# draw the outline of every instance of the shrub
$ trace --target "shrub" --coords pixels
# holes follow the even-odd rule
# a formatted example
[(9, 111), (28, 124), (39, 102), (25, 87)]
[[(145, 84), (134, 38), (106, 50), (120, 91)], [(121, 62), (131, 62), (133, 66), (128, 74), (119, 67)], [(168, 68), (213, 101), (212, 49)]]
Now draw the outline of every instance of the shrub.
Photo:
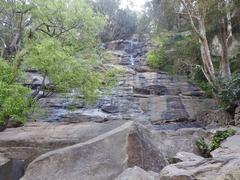
[(149, 53), (148, 56), (147, 60), (148, 64), (151, 68), (164, 70), (170, 73), (188, 76), (190, 77), (192, 74), (193, 69), (195, 66), (195, 64), (199, 64), (201, 57), (200, 53), (199, 44), (196, 37), (190, 36), (184, 36), (180, 34), (172, 35), (166, 34), (162, 34), (162, 36), (157, 38), (153, 38), (153, 44), (157, 45), (160, 47), (158, 49)]
[(229, 79), (225, 79), (219, 78), (218, 81), (219, 86), (219, 90), (217, 94), (219, 100), (222, 106), (226, 108), (230, 106), (235, 106), (240, 104), (240, 76), (238, 75), (234, 75), (230, 78)]
[(149, 53), (148, 54), (147, 59), (147, 63), (151, 68), (155, 69), (159, 69), (164, 67), (164, 65), (166, 58), (166, 53), (164, 48), (163, 47), (159, 47), (158, 49)]
[(202, 156), (207, 157), (211, 157), (211, 152), (220, 147), (222, 141), (223, 141), (229, 137), (235, 135), (236, 131), (232, 129), (229, 129), (225, 131), (218, 131), (214, 134), (210, 143), (208, 145), (205, 141), (203, 137), (199, 138), (196, 142), (196, 144)]

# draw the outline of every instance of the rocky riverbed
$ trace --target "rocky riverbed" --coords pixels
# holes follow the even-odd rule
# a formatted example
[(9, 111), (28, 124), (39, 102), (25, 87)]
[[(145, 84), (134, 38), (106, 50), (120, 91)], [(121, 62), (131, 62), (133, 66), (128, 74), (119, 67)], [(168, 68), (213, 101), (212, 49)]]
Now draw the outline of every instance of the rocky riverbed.
[[(195, 142), (200, 137), (210, 138), (217, 129), (205, 129), (206, 117), (209, 122), (220, 123), (216, 119), (217, 115), (213, 115), (217, 106), (214, 100), (205, 98), (202, 91), (184, 77), (174, 77), (162, 72), (152, 71), (146, 64), (146, 54), (151, 48), (150, 40), (147, 35), (141, 38), (135, 36), (128, 40), (119, 40), (105, 44), (106, 49), (113, 54), (114, 64), (106, 64), (106, 66), (113, 66), (124, 69), (124, 74), (110, 95), (101, 98), (95, 106), (87, 107), (78, 100), (71, 98), (71, 93), (67, 95), (56, 94), (41, 101), (41, 105), (46, 111), (31, 118), (38, 121), (28, 123), (23, 127), (14, 129), (10, 128), (0, 134), (0, 179), (7, 180), (55, 180), (157, 180), (195, 180), (226, 179), (235, 180), (240, 179), (240, 152), (239, 129), (236, 135), (226, 140), (220, 148), (211, 153), (213, 158), (207, 159), (200, 157)], [(41, 75), (36, 72), (29, 72), (29, 78), (35, 89), (41, 81)], [(73, 101), (77, 109), (70, 111), (67, 107)], [(173, 164), (172, 158), (177, 159), (177, 163)], [(230, 118), (223, 113), (220, 117)]]

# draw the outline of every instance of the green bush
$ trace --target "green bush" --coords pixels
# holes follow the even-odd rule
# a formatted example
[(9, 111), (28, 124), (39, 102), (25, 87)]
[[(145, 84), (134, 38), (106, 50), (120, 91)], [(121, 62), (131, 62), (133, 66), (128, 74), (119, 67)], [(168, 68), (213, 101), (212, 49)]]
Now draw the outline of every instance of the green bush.
[(190, 36), (183, 36), (180, 34), (171, 35), (167, 34), (164, 34), (160, 37), (156, 37), (152, 40), (154, 45), (158, 45), (160, 47), (157, 49), (149, 53), (147, 58), (147, 62), (150, 67), (154, 69), (160, 69), (172, 74), (177, 74), (186, 76), (191, 77), (193, 68), (195, 64), (199, 64), (201, 57), (200, 53), (199, 44), (196, 37)]
[(158, 49), (149, 53), (148, 54), (147, 59), (147, 63), (151, 68), (155, 69), (159, 69), (163, 68), (164, 64), (166, 60), (166, 52), (164, 48), (163, 47), (159, 47)]
[(224, 79), (220, 78), (218, 80), (219, 88), (219, 92), (218, 90), (217, 96), (222, 106), (226, 108), (230, 106), (233, 106), (240, 105), (240, 76), (238, 75), (233, 75), (232, 77), (228, 79)]
[(199, 138), (196, 142), (196, 144), (202, 156), (207, 157), (211, 157), (211, 152), (220, 147), (222, 141), (223, 141), (229, 137), (235, 135), (236, 131), (232, 129), (229, 129), (225, 131), (218, 131), (214, 134), (210, 143), (208, 145), (205, 141), (204, 138)]

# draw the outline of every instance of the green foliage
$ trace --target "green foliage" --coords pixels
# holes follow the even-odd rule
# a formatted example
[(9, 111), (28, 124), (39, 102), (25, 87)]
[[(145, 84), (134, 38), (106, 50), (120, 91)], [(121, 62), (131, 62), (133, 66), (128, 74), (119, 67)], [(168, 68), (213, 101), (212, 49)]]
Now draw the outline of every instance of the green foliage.
[(94, 12), (90, 5), (85, 2), (85, 0), (73, 0), (69, 1), (61, 0), (56, 1), (48, 0), (43, 1), (35, 0), (31, 2), (33, 6), (32, 13), (33, 27), (38, 26), (43, 22), (47, 25), (42, 25), (37, 32), (37, 36), (45, 38), (47, 36), (54, 37), (66, 45), (71, 46), (75, 51), (80, 50), (87, 48), (91, 48), (96, 45), (96, 35), (102, 31), (105, 25), (105, 20), (103, 16)]
[(239, 74), (235, 74), (237, 75), (233, 75), (231, 78), (227, 79), (219, 78), (218, 81), (219, 87), (218, 91), (218, 95), (217, 95), (219, 100), (220, 100), (221, 105), (226, 108), (229, 106), (234, 105), (232, 106), (239, 105), (240, 103), (240, 78)]
[(201, 57), (200, 52), (199, 45), (196, 38), (192, 36), (186, 36), (179, 34), (175, 34), (163, 33), (158, 37), (154, 37), (153, 42), (154, 45), (159, 47), (158, 49), (154, 51), (149, 53), (148, 58), (148, 64), (152, 67), (156, 69), (161, 68), (161, 69), (173, 74), (177, 74), (186, 76), (191, 77), (192, 75), (193, 69), (195, 64), (199, 64), (199, 62)]
[(162, 28), (170, 30), (174, 29), (175, 25), (176, 27), (178, 17), (176, 16), (176, 12), (179, 12), (180, 5), (179, 1), (173, 0), (150, 0), (152, 1), (148, 1), (146, 5), (147, 12), (149, 15), (150, 16), (150, 20), (153, 22), (152, 25), (153, 26), (155, 30), (159, 31)]
[(31, 110), (31, 107), (29, 107), (30, 100), (28, 96), (29, 96), (30, 90), (27, 88), (16, 82), (17, 80), (18, 74), (16, 70), (13, 67), (2, 60), (0, 60), (0, 125), (1, 125), (5, 124), (7, 120), (11, 119), (15, 121), (20, 123), (24, 123), (28, 114)]
[[(94, 102), (102, 93), (102, 89), (108, 89), (115, 84), (118, 72), (113, 69), (101, 69), (102, 63), (98, 34), (103, 31), (106, 23), (104, 16), (93, 9), (89, 1), (85, 0), (73, 0), (69, 1), (61, 0), (47, 0), (43, 1), (35, 0), (8, 1), (2, 0), (0, 3), (2, 9), (0, 12), (0, 19), (7, 21), (0, 24), (0, 41), (1, 55), (4, 59), (8, 59), (7, 63), (1, 60), (0, 69), (0, 122), (4, 123), (9, 118), (23, 123), (26, 119), (36, 101), (41, 98), (49, 96), (55, 92), (60, 92), (64, 93), (74, 91), (78, 95), (84, 98), (88, 102)], [(20, 77), (24, 74), (26, 69), (33, 69), (38, 71), (45, 77), (50, 80), (49, 86), (44, 83), (30, 94), (29, 89), (19, 83), (24, 81)]]
[(178, 35), (174, 37), (174, 42), (173, 46), (175, 55), (174, 59), (175, 57), (177, 60), (177, 57), (181, 59), (183, 61), (190, 62), (193, 64), (199, 64), (201, 59), (200, 48), (200, 46), (197, 38), (191, 35), (189, 36), (187, 36)]
[(166, 59), (165, 49), (162, 47), (160, 47), (156, 50), (148, 53), (147, 58), (147, 63), (151, 68), (155, 69), (159, 69), (163, 67)]
[(147, 63), (151, 68), (155, 69), (159, 69), (168, 71), (168, 72), (172, 70), (169, 70), (169, 63), (167, 53), (167, 49), (166, 45), (168, 42), (169, 38), (169, 34), (167, 33), (162, 33), (161, 36), (155, 35), (154, 34), (151, 38), (152, 44), (156, 47), (158, 47), (154, 50), (149, 52), (147, 56)]
[(205, 96), (210, 98), (213, 97), (213, 87), (209, 84), (204, 75), (199, 65), (201, 60), (200, 47), (197, 38), (193, 36), (185, 36), (181, 34), (176, 34), (162, 33), (161, 37), (155, 37), (153, 40), (153, 44), (156, 46), (160, 46), (158, 49), (148, 54), (148, 63), (152, 68), (157, 69), (161, 68), (163, 70), (169, 72), (167, 73), (182, 75), (187, 77), (194, 81), (205, 93)]
[(216, 149), (220, 147), (222, 141), (223, 141), (229, 137), (235, 135), (236, 131), (232, 129), (227, 129), (229, 130), (222, 131), (218, 131), (214, 134), (210, 143), (208, 145), (205, 141), (204, 138), (199, 138), (196, 142), (196, 144), (201, 154), (205, 157), (211, 157), (210, 153)]
[(205, 97), (212, 98), (213, 96), (213, 88), (206, 79), (204, 75), (200, 66), (195, 66), (192, 71), (192, 75), (191, 79), (201, 88), (204, 92)]
[(92, 65), (85, 60), (79, 59), (75, 57), (70, 55), (67, 50), (64, 49), (59, 41), (53, 38), (46, 38), (39, 42), (33, 42), (29, 44), (27, 56), (26, 54), (25, 58), (25, 62), (26, 66), (34, 69), (46, 75), (49, 79), (55, 90), (59, 92), (68, 92), (73, 89), (83, 96), (88, 101), (92, 101), (96, 99), (97, 95), (97, 90), (101, 85), (101, 80), (98, 72), (95, 72)]

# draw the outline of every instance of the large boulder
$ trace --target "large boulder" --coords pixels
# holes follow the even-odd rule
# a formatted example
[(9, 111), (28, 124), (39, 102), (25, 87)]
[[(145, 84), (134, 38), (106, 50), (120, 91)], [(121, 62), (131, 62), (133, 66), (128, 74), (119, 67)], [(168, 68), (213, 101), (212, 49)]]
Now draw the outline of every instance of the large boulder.
[(152, 132), (150, 131), (144, 126), (140, 124), (136, 124), (136, 126), (135, 130), (130, 133), (128, 137), (128, 148), (127, 146), (128, 154), (128, 166), (131, 167), (138, 166), (144, 169), (144, 170), (151, 171), (159, 172), (167, 163), (167, 161), (163, 155), (163, 154), (158, 148), (156, 142), (154, 142), (151, 136)]
[(150, 141), (146, 142), (147, 138), (147, 134), (141, 135), (139, 129), (142, 126), (135, 125), (131, 120), (118, 127), (106, 133), (82, 143), (71, 146), (46, 153), (34, 160), (27, 168), (25, 175), (21, 180), (50, 180), (54, 179), (65, 180), (69, 179), (74, 180), (84, 179), (91, 180), (111, 180), (115, 178), (128, 167), (139, 166), (147, 170), (154, 170), (159, 172), (166, 164), (165, 160), (161, 154), (157, 150)]
[(186, 129), (180, 129), (176, 131), (156, 131), (158, 130), (153, 131), (151, 135), (152, 137), (152, 141), (154, 141), (159, 150), (166, 158), (171, 160), (178, 152), (182, 152), (182, 151), (191, 153), (195, 153), (198, 154), (198, 149), (196, 145), (196, 140), (200, 138), (200, 137), (204, 137), (205, 139), (209, 139), (213, 133), (211, 131), (207, 131), (199, 128), (188, 128)]
[(27, 123), (24, 127), (16, 128), (10, 128), (1, 133), (0, 140), (0, 151), (6, 155), (9, 158), (25, 160), (31, 160), (37, 156), (48, 151), (83, 142), (98, 136), (115, 128), (123, 124), (123, 121), (110, 121), (112, 122), (98, 123), (93, 123), (89, 122), (81, 123), (42, 123)]
[(158, 174), (156, 173), (151, 172), (147, 172), (141, 168), (140, 168), (136, 166), (135, 167), (126, 169), (123, 173), (118, 176), (115, 180), (157, 180), (157, 178)]
[[(222, 54), (222, 46), (218, 37), (219, 36), (214, 36), (212, 40), (211, 49), (211, 54), (214, 56), (218, 56), (219, 58)], [(231, 45), (228, 49), (229, 53), (228, 52), (229, 56), (229, 57), (233, 57), (236, 56), (237, 50), (239, 46), (239, 41), (235, 38), (233, 38)]]

